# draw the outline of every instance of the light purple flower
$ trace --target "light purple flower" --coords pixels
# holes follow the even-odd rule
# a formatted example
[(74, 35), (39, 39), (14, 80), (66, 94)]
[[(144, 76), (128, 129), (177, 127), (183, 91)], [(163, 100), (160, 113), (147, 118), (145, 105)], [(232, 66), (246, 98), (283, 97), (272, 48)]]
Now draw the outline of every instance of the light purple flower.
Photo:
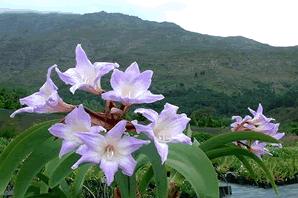
[(68, 84), (73, 86), (69, 90), (74, 94), (77, 89), (80, 89), (97, 95), (101, 93), (104, 90), (102, 90), (100, 81), (102, 76), (108, 73), (116, 67), (120, 66), (116, 63), (102, 62), (95, 62), (93, 65), (88, 58), (85, 52), (82, 48), (80, 44), (78, 44), (76, 48), (76, 64), (75, 68), (71, 68), (66, 71), (62, 73), (58, 68), (56, 68), (56, 72), (57, 72), (61, 80)]
[(155, 102), (164, 98), (165, 97), (161, 95), (157, 95), (153, 94), (148, 90), (151, 84), (152, 74), (153, 76), (153, 71), (147, 70), (141, 73), (139, 69), (138, 64), (134, 62), (123, 72), (116, 69), (114, 70), (110, 81), (112, 86), (113, 90), (102, 94), (102, 98), (105, 100), (108, 100), (120, 102), (125, 105), (136, 104), (147, 103), (151, 103)]
[(254, 117), (254, 118), (250, 120), (251, 123), (255, 125), (259, 125), (273, 121), (275, 120), (272, 118), (268, 118), (264, 115), (263, 114), (263, 108), (261, 104), (259, 104), (258, 109), (255, 111), (250, 108), (248, 108), (248, 109)]
[(267, 154), (272, 155), (268, 150), (266, 147), (267, 145), (266, 143), (257, 141), (254, 141), (250, 146), (250, 151), (256, 155), (257, 157), (261, 158), (261, 156)]
[(85, 112), (83, 105), (78, 105), (80, 106), (76, 108), (68, 114), (65, 118), (65, 123), (60, 123), (54, 124), (50, 129), (49, 127), (49, 132), (53, 135), (63, 140), (62, 146), (59, 155), (59, 157), (61, 157), (67, 153), (76, 150), (79, 146), (83, 144), (83, 143), (80, 138), (77, 137), (76, 134), (81, 133), (97, 133), (101, 131), (105, 131), (104, 127), (98, 126), (91, 126), (91, 118), (89, 114)]
[(167, 103), (164, 107), (160, 114), (159, 114), (153, 110), (140, 108), (135, 110), (135, 113), (139, 113), (148, 119), (151, 123), (147, 125), (138, 124), (136, 120), (132, 121), (132, 123), (135, 127), (137, 132), (144, 132), (149, 138), (153, 140), (159, 154), (161, 158), (162, 164), (166, 161), (168, 153), (168, 143), (179, 143), (192, 144), (191, 139), (183, 133), (186, 127), (190, 120), (185, 114), (177, 114), (178, 107)]
[(120, 167), (123, 173), (129, 176), (133, 175), (134, 170), (137, 162), (134, 159), (131, 154), (142, 146), (149, 143), (149, 141), (141, 140), (123, 134), (125, 131), (125, 127), (128, 121), (122, 120), (115, 125), (105, 136), (99, 134), (93, 133), (79, 133), (75, 135), (80, 138), (84, 145), (80, 147), (76, 152), (82, 156), (72, 167), (74, 169), (78, 167), (82, 163), (90, 163), (99, 164), (106, 177), (108, 186), (113, 182), (115, 174)]
[(252, 117), (247, 115), (243, 118), (240, 116), (232, 116), (232, 120), (235, 120), (235, 122), (231, 124), (231, 130), (234, 131), (244, 131), (251, 130), (254, 126), (248, 123), (248, 121), (252, 119)]
[(263, 108), (261, 104), (259, 104), (258, 109), (255, 111), (249, 108), (248, 108), (251, 113), (252, 113), (254, 117), (249, 116), (245, 116), (243, 119), (239, 116), (233, 116), (232, 119), (236, 121), (235, 122), (231, 124), (231, 130), (234, 131), (253, 131), (263, 133), (271, 136), (278, 140), (282, 138), (285, 134), (283, 133), (279, 133), (278, 131), (279, 127), (279, 123), (273, 123), (271, 122), (275, 120), (272, 118), (268, 118), (264, 115), (263, 114)]
[(58, 89), (50, 77), (52, 69), (57, 66), (56, 65), (52, 65), (54, 66), (49, 67), (47, 74), (47, 80), (39, 90), (38, 92), (34, 93), (31, 95), (20, 99), (20, 101), (21, 105), (25, 105), (28, 107), (24, 107), (17, 110), (10, 115), (12, 119), (16, 114), (25, 112), (32, 113), (45, 113), (64, 112), (68, 112), (72, 110), (74, 105), (70, 105), (64, 102), (59, 96), (57, 91)]

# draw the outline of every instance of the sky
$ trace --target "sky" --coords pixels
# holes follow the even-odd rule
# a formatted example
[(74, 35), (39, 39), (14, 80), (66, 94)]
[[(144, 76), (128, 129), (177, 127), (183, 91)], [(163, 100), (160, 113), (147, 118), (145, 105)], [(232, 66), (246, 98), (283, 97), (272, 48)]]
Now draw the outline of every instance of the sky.
[(78, 13), (82, 14), (102, 11), (111, 12), (118, 12), (139, 17), (143, 19), (161, 22), (164, 21), (173, 22), (187, 30), (204, 34), (219, 36), (242, 36), (253, 39), (257, 41), (275, 46), (291, 46), (298, 45), (298, 0), (0, 0), (0, 8), (19, 9), (27, 9), (39, 11), (52, 11)]

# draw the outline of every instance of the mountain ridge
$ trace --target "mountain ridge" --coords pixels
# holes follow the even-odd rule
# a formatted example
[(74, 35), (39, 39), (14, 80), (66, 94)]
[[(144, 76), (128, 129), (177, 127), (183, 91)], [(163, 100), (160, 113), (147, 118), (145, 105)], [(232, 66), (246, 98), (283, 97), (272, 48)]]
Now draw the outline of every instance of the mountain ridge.
[[(191, 32), (186, 30), (175, 24), (166, 22), (154, 22), (141, 19), (137, 17), (116, 13), (99, 12), (88, 14), (70, 14), (52, 13), (48, 14), (28, 13), (8, 13), (0, 14), (0, 70), (2, 74), (0, 81), (1, 86), (20, 87), (30, 90), (35, 90), (44, 82), (46, 68), (56, 63), (63, 70), (74, 66), (74, 47), (80, 42), (92, 61), (107, 61), (118, 62), (123, 69), (133, 61), (138, 61), (142, 70), (151, 69), (155, 72), (152, 87), (155, 92), (163, 93), (171, 98), (177, 98), (177, 93), (181, 102), (187, 99), (189, 92), (193, 92), (193, 97), (201, 97), (200, 92), (207, 93), (203, 90), (210, 90), (210, 100), (219, 101), (219, 94), (225, 94), (229, 96), (236, 94), (241, 94), (246, 90), (265, 88), (281, 95), (291, 88), (298, 85), (298, 47), (275, 47), (243, 37), (221, 37)], [(57, 80), (58, 84), (63, 84)]]

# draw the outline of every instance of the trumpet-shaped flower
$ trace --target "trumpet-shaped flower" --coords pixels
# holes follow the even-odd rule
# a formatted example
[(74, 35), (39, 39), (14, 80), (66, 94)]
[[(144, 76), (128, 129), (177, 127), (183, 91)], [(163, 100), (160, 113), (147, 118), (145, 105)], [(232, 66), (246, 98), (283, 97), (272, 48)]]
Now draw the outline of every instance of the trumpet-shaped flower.
[(116, 69), (114, 70), (110, 81), (112, 86), (113, 90), (102, 94), (102, 98), (105, 100), (109, 100), (116, 101), (120, 102), (125, 105), (135, 104), (148, 103), (152, 103), (165, 98), (161, 95), (157, 95), (153, 94), (148, 90), (150, 86), (153, 73), (151, 70), (147, 70), (141, 73), (139, 69), (138, 64), (134, 62), (123, 72)]
[(133, 175), (134, 170), (136, 165), (136, 161), (134, 159), (131, 154), (145, 144), (149, 144), (149, 141), (141, 140), (129, 136), (123, 135), (127, 121), (123, 120), (119, 122), (104, 136), (100, 134), (92, 133), (79, 133), (75, 135), (84, 143), (76, 152), (82, 156), (72, 167), (74, 169), (78, 167), (81, 163), (85, 163), (90, 162), (90, 163), (99, 164), (106, 177), (108, 186), (113, 182), (115, 174), (120, 167), (123, 173), (129, 176)]
[(185, 114), (177, 114), (178, 107), (167, 103), (164, 107), (160, 114), (159, 114), (153, 110), (140, 108), (135, 110), (135, 113), (139, 113), (148, 119), (151, 123), (147, 125), (138, 124), (137, 121), (132, 121), (132, 123), (135, 127), (137, 132), (144, 132), (149, 138), (153, 140), (157, 150), (161, 158), (162, 164), (166, 161), (168, 153), (168, 143), (180, 143), (191, 144), (191, 139), (183, 133), (186, 127), (190, 120)]
[(27, 107), (24, 107), (17, 110), (9, 116), (13, 118), (16, 114), (25, 112), (32, 113), (45, 113), (64, 112), (68, 112), (72, 110), (73, 106), (66, 103), (59, 96), (57, 91), (58, 89), (50, 77), (52, 69), (57, 66), (56, 65), (52, 65), (54, 66), (49, 67), (47, 74), (47, 80), (39, 90), (38, 92), (34, 93), (31, 95), (20, 99), (20, 103), (23, 105), (27, 105)]
[(255, 141), (251, 144), (250, 149), (250, 151), (260, 158), (262, 157), (260, 156), (267, 154), (271, 155), (271, 153), (267, 150), (269, 149), (266, 149), (267, 144), (263, 142)]
[(251, 123), (255, 125), (260, 125), (266, 123), (268, 123), (275, 120), (272, 118), (268, 118), (264, 115), (263, 114), (263, 108), (261, 104), (259, 104), (258, 109), (255, 111), (250, 108), (248, 108), (248, 109), (254, 117), (254, 118), (250, 120)]
[(49, 127), (49, 132), (56, 137), (63, 139), (62, 146), (59, 155), (61, 157), (67, 153), (76, 150), (79, 146), (83, 144), (82, 140), (76, 136), (76, 134), (81, 133), (97, 133), (100, 131), (105, 131), (104, 127), (98, 126), (91, 126), (91, 118), (89, 114), (85, 112), (83, 105), (78, 105), (80, 106), (76, 108), (69, 113), (65, 118), (65, 123), (58, 123), (54, 124), (50, 129)]
[(74, 94), (77, 89), (79, 89), (92, 93), (99, 95), (103, 90), (102, 90), (100, 81), (102, 76), (108, 73), (116, 67), (120, 66), (116, 63), (102, 62), (95, 62), (93, 65), (88, 58), (85, 52), (82, 48), (80, 44), (78, 44), (76, 48), (76, 64), (75, 68), (71, 68), (66, 71), (62, 73), (58, 68), (56, 68), (56, 72), (57, 72), (61, 80), (65, 82), (67, 84), (71, 85), (70, 91)]
[(234, 131), (251, 131), (260, 132), (271, 136), (278, 140), (282, 138), (284, 135), (284, 133), (279, 133), (278, 131), (279, 127), (279, 123), (274, 123), (270, 122), (275, 120), (272, 118), (268, 118), (264, 115), (263, 114), (263, 108), (261, 104), (259, 104), (257, 111), (251, 110), (253, 109), (248, 108), (251, 113), (252, 113), (254, 117), (249, 116), (245, 116), (243, 119), (239, 116), (233, 116), (232, 119), (236, 121), (235, 122), (231, 124), (231, 130)]

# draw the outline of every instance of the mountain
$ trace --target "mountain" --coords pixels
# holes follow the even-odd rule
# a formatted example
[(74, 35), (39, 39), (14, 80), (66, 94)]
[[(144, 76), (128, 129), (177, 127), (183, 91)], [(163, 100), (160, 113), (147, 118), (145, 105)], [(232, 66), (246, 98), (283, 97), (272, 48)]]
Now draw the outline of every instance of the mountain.
[[(137, 17), (114, 13), (99, 12), (81, 15), (77, 14), (45, 13), (0, 13), (0, 70), (1, 74), (0, 83), (1, 87), (23, 88), (29, 90), (36, 90), (45, 80), (46, 68), (57, 63), (62, 70), (74, 66), (74, 51), (76, 44), (81, 43), (92, 61), (109, 61), (118, 62), (123, 69), (132, 62), (137, 60), (142, 70), (151, 68), (154, 72), (153, 91), (157, 93), (162, 93), (167, 96), (169, 101), (179, 105), (189, 112), (193, 109), (208, 106), (213, 106), (217, 108), (223, 108), (220, 113), (237, 112), (240, 107), (248, 105), (256, 106), (258, 102), (264, 102), (268, 106), (272, 105), (279, 106), (279, 97), (298, 86), (298, 47), (274, 47), (243, 37), (221, 37), (202, 34), (187, 31), (175, 24), (166, 22), (161, 23), (143, 20)], [(61, 84), (57, 79), (57, 84)], [(242, 103), (247, 100), (247, 104)]]

